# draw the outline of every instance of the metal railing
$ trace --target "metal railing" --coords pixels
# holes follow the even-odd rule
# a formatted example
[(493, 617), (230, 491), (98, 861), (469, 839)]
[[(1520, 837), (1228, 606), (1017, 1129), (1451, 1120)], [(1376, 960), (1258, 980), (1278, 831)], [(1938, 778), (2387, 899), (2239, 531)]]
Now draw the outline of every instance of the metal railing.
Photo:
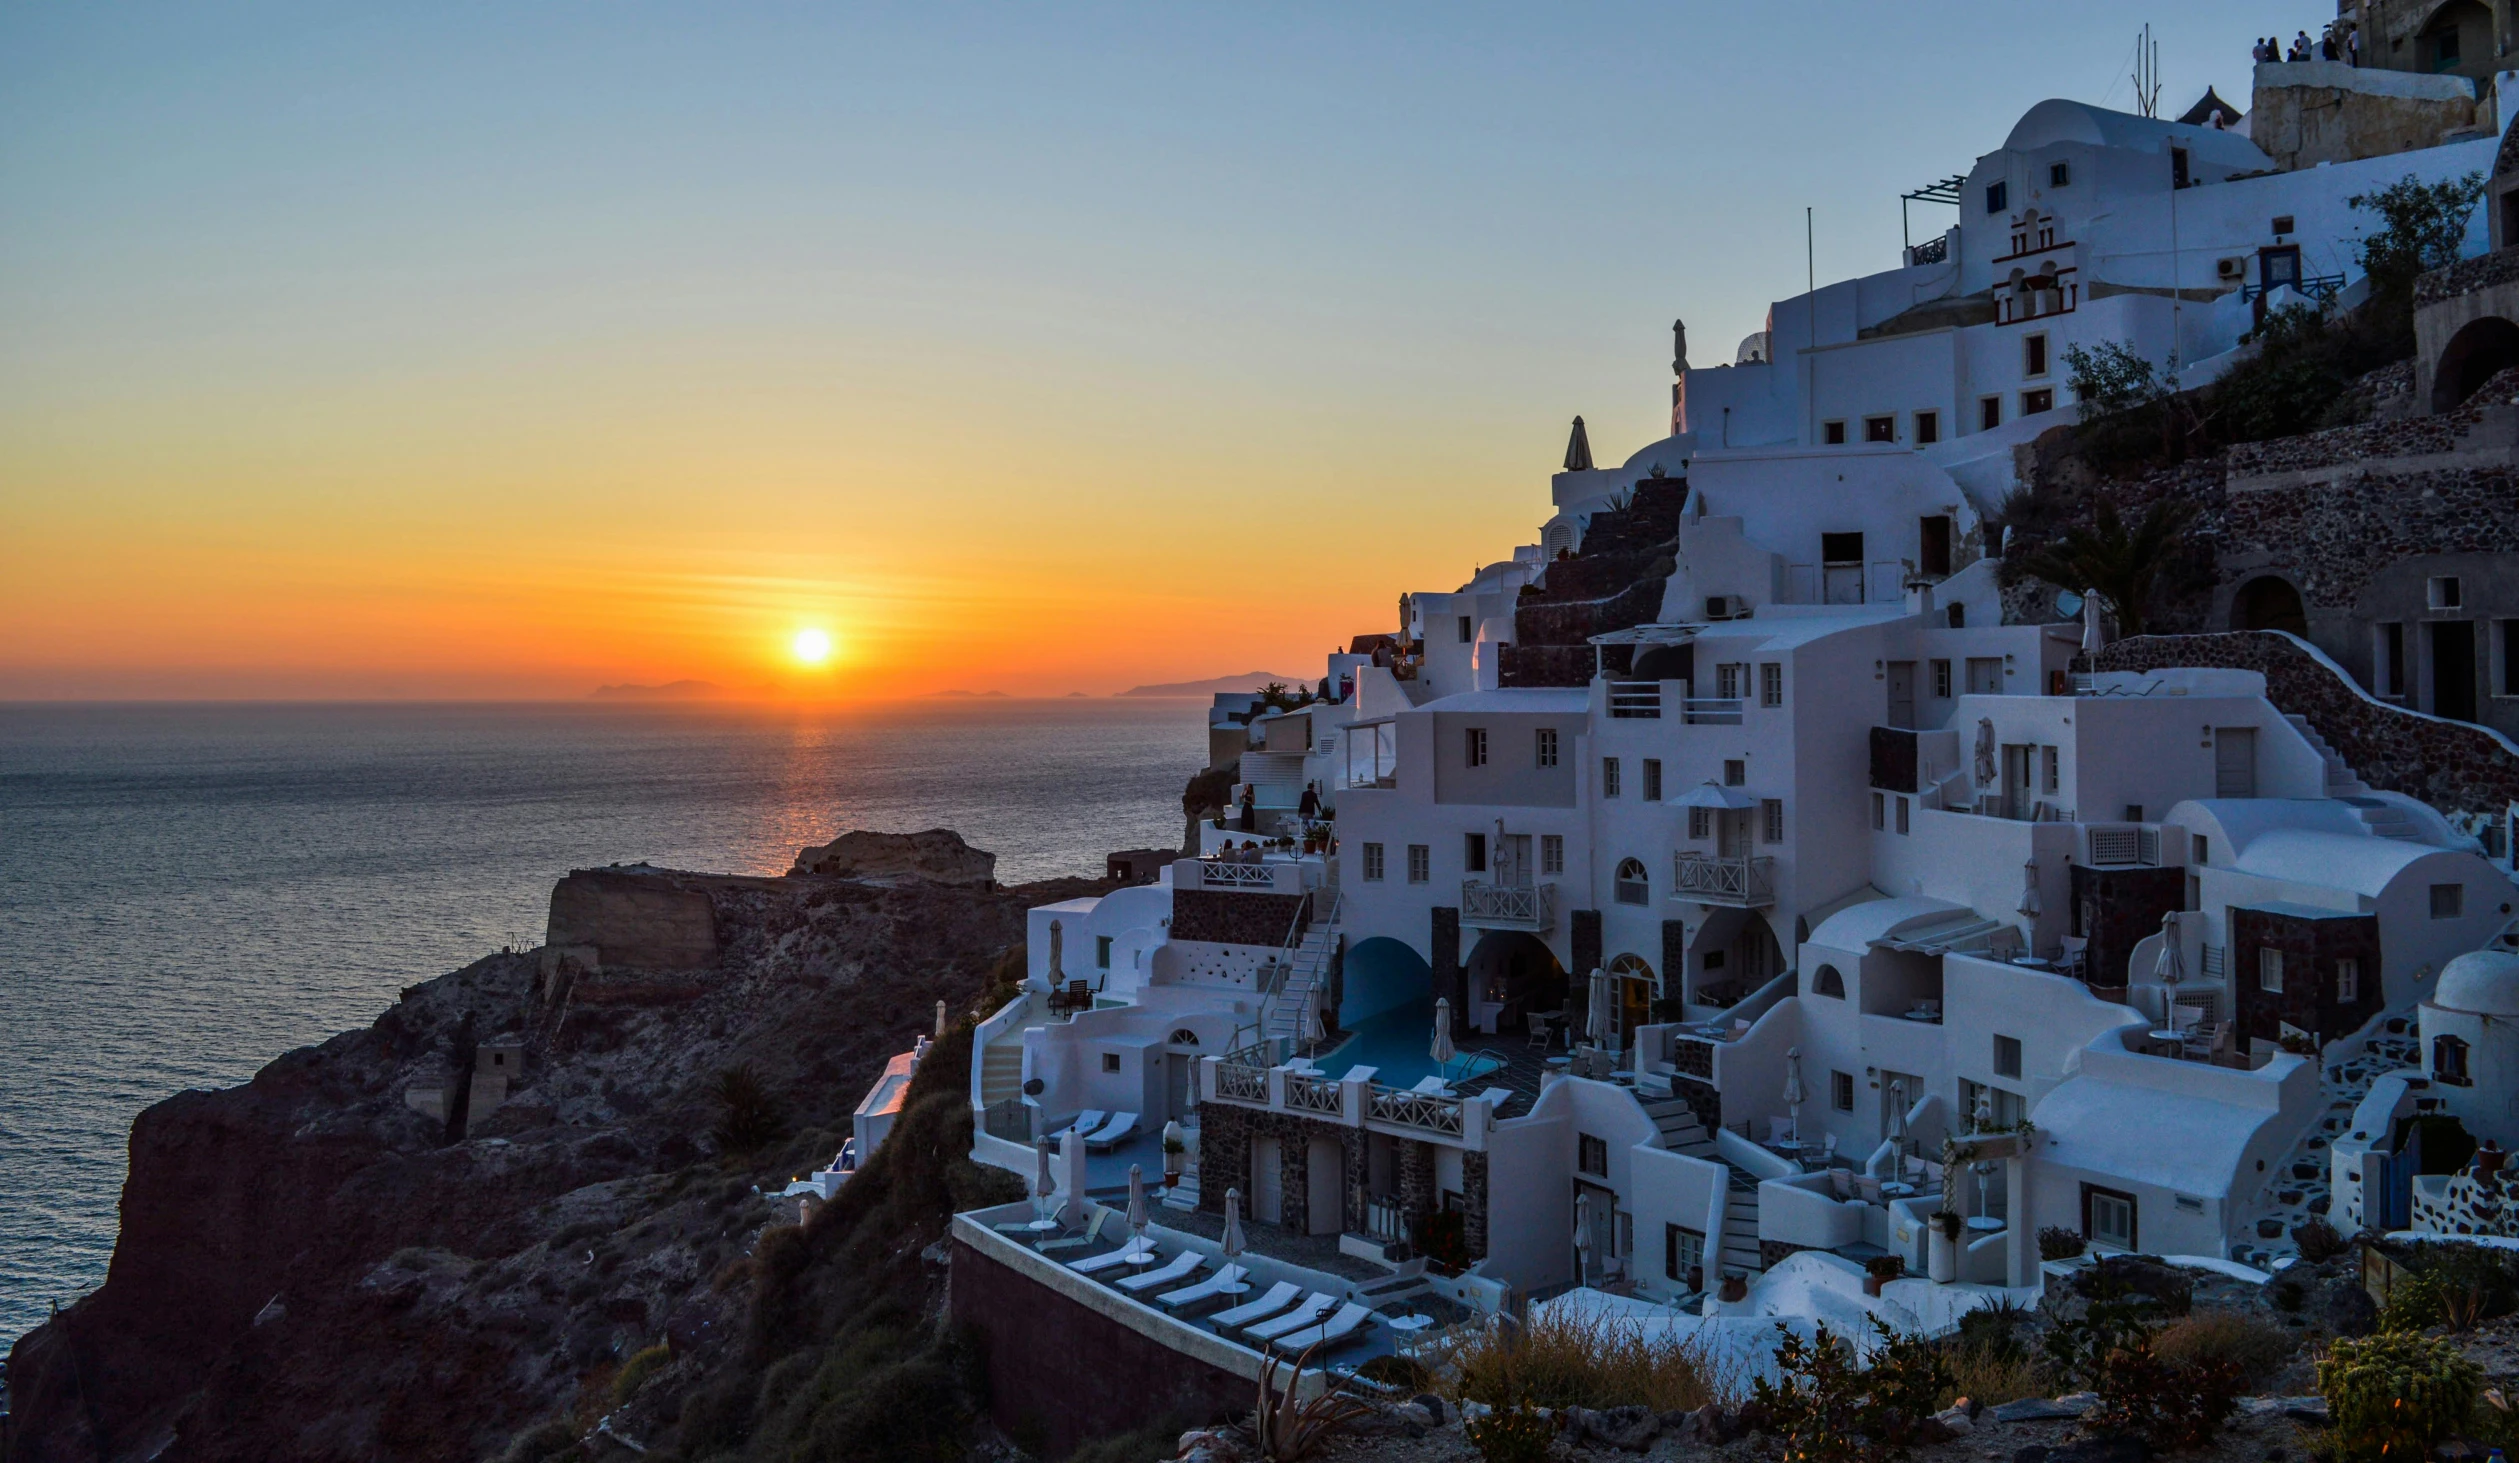
[(1285, 1105), (1288, 1110), (1321, 1113), (1336, 1117), (1344, 1114), (1342, 1084), (1334, 1079), (1289, 1072), (1285, 1080)]
[(1610, 716), (1615, 719), (1657, 719), (1661, 718), (1662, 688), (1659, 682), (1628, 681), (1610, 683), (1608, 693)]
[(1908, 263), (1910, 267), (1942, 263), (1948, 259), (1949, 237), (1945, 235), (1910, 247), (1908, 251)]
[(1454, 1137), (1461, 1136), (1464, 1130), (1461, 1100), (1373, 1084), (1369, 1093), (1368, 1115), (1373, 1120)]
[(2305, 297), (2324, 301), (2332, 299), (2345, 283), (2345, 276), (2341, 273), (2327, 275), (2306, 276), (2296, 280), (2276, 281), (2270, 286), (2263, 283), (2244, 283), (2241, 288), (2242, 302), (2252, 302), (2287, 284)]
[(1686, 725), (1737, 725), (1741, 724), (1744, 697), (1690, 698), (1683, 703), (1683, 718)]
[(1681, 851), (1674, 856), (1673, 897), (1701, 903), (1753, 907), (1774, 903), (1774, 860), (1771, 856), (1721, 857)]
[(1505, 886), (1464, 881), (1461, 892), (1460, 917), (1464, 924), (1538, 931), (1552, 928), (1554, 913), (1554, 885)]

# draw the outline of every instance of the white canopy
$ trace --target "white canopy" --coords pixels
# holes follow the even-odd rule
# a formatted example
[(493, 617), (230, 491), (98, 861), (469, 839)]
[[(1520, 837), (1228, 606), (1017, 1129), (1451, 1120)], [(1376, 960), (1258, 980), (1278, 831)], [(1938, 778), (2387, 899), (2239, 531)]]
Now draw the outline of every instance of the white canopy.
[(1672, 802), (1675, 806), (1723, 811), (1739, 811), (1755, 807), (1758, 801), (1740, 789), (1723, 786), (1709, 780)]

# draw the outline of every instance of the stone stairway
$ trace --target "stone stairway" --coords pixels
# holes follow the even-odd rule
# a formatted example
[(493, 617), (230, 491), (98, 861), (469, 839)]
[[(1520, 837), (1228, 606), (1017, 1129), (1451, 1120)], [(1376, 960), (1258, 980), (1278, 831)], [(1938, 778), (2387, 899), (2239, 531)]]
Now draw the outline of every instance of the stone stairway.
[(1022, 1082), (1022, 1049), (1018, 1032), (1015, 1041), (999, 1041), (984, 1049), (982, 1056), (981, 1081), (981, 1097), (983, 1105), (990, 1106), (1019, 1096)]
[(1661, 1147), (1692, 1157), (1721, 1162), (1715, 1142), (1686, 1103), (1678, 1098), (1641, 1102), (1642, 1111), (1657, 1125)]
[(1719, 1256), (1719, 1273), (1737, 1273), (1753, 1277), (1763, 1272), (1764, 1265), (1759, 1236), (1759, 1192), (1756, 1178), (1729, 1164), (1730, 1187)]
[(1192, 1163), (1185, 1166), (1178, 1184), (1162, 1192), (1161, 1203), (1166, 1208), (1187, 1212), (1198, 1209), (1200, 1191), (1198, 1165)]
[(2325, 1110), (2281, 1162), (2269, 1168), (2268, 1182), (2255, 1201), (2256, 1215), (2245, 1232), (2231, 1243), (2231, 1259), (2259, 1267), (2298, 1253), (2291, 1229), (2313, 1217), (2324, 1217), (2330, 1208), (2330, 1144), (2348, 1126), (2353, 1113), (2377, 1080), (2387, 1073), (2421, 1065), (2410, 1009), (2382, 1020), (2377, 1035), (2362, 1039), (2356, 1052), (2328, 1055), (2319, 1079)]
[(1722, 1165), (1726, 1172), (1729, 1190), (1724, 1231), (1709, 1264), (1709, 1283), (1719, 1275), (1737, 1272), (1754, 1277), (1765, 1269), (1758, 1231), (1759, 1194), (1757, 1177), (1721, 1156), (1717, 1144), (1685, 1101), (1675, 1098), (1640, 1102), (1641, 1109), (1655, 1123), (1662, 1148)]

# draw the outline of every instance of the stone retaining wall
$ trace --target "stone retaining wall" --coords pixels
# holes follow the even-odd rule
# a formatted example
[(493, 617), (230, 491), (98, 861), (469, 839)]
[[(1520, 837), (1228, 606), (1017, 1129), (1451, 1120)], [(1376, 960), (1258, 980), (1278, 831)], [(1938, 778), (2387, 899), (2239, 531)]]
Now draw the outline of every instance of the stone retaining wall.
[(1177, 889), (1173, 896), (1172, 939), (1273, 948), (1281, 947), (1298, 918), (1308, 929), (1310, 896), (1229, 890)]
[(2144, 636), (2121, 641), (2077, 662), (2084, 670), (2140, 672), (2166, 667), (2214, 667), (2252, 670), (2265, 674), (2269, 699), (2284, 713), (2301, 715), (2368, 786), (2413, 797), (2441, 810), (2498, 815), (2519, 798), (2519, 753), (2487, 729), (2398, 709), (2372, 700), (2296, 638), (2279, 632), (2235, 632), (2192, 636)]

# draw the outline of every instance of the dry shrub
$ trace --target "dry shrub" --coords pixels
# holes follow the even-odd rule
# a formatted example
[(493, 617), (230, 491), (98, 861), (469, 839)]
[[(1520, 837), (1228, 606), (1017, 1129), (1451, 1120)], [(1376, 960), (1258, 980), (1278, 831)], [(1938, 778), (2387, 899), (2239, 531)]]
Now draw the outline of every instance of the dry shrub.
[(1446, 1372), (1451, 1395), (1502, 1408), (1522, 1401), (1546, 1408), (1642, 1405), (1658, 1411), (1693, 1410), (1711, 1402), (1728, 1404), (1736, 1398), (1735, 1380), (1701, 1340), (1647, 1335), (1637, 1323), (1613, 1317), (1577, 1317), (1562, 1312), (1536, 1315), (1509, 1337), (1510, 1322), (1461, 1328), (1436, 1349), (1437, 1370)]
[(1990, 1405), (2031, 1397), (2045, 1397), (2049, 1390), (2042, 1383), (2035, 1355), (2022, 1346), (1991, 1341), (1964, 1342), (1951, 1348), (1947, 1358), (1954, 1385), (1941, 1401), (1944, 1406), (1963, 1398)]
[(2152, 1340), (2152, 1351), (2162, 1361), (2176, 1367), (2215, 1359), (2235, 1364), (2243, 1380), (2251, 1385), (2267, 1380), (2292, 1358), (2297, 1342), (2291, 1333), (2280, 1324), (2236, 1311), (2196, 1311), (2163, 1327)]

